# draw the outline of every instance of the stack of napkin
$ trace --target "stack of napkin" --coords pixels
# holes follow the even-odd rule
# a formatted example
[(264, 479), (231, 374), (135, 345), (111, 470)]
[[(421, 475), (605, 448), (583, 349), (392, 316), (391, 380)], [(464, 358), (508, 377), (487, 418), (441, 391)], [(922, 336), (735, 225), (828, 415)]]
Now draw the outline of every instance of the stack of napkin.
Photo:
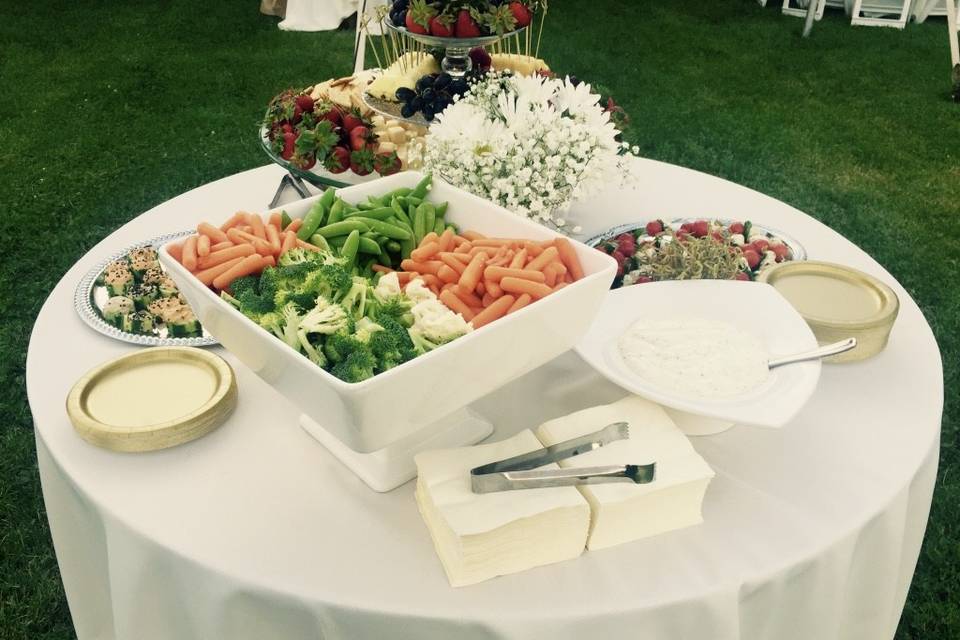
[[(498, 576), (576, 557), (586, 548), (599, 549), (702, 522), (701, 506), (706, 488), (714, 474), (659, 405), (632, 396), (613, 404), (591, 408), (545, 423), (534, 432), (526, 430), (507, 440), (485, 445), (420, 453), (416, 458), (418, 470), (416, 501), (452, 586), (464, 586)], [(656, 479), (647, 485), (616, 483), (474, 494), (471, 489), (469, 469), (596, 431), (619, 420), (630, 424), (630, 438), (560, 462), (561, 467), (657, 462)]]

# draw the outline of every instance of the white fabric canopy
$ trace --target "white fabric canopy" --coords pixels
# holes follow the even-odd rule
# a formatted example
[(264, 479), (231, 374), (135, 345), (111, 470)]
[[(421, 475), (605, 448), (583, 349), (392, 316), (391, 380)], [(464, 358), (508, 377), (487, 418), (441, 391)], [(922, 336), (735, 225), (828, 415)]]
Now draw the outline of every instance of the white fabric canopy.
[[(288, 0), (285, 18), (278, 25), (280, 29), (295, 31), (320, 31), (337, 29), (342, 21), (364, 5), (364, 0)], [(376, 6), (386, 4), (386, 0), (366, 0), (365, 6), (368, 13)]]
[[(297, 410), (228, 354), (218, 350), (236, 369), (240, 394), (237, 410), (222, 428), (191, 444), (149, 454), (117, 454), (88, 445), (73, 432), (62, 405), (70, 386), (89, 367), (135, 348), (91, 332), (74, 313), (72, 294), (78, 280), (98, 259), (133, 242), (195, 225), (198, 217), (221, 220), (237, 209), (263, 211), (282, 173), (276, 166), (257, 169), (210, 184), (161, 205), (117, 231), (84, 257), (56, 287), (37, 318), (28, 354), (27, 388), (36, 426), (39, 465), (52, 535), (79, 640), (225, 640), (390, 638), (400, 640), (519, 638), (561, 640), (592, 638), (751, 640), (874, 640), (893, 637), (919, 552), (936, 474), (943, 392), (940, 356), (929, 327), (908, 294), (872, 259), (828, 228), (780, 202), (713, 177), (651, 161), (638, 161), (640, 183), (628, 191), (612, 191), (578, 209), (586, 235), (627, 220), (709, 214), (747, 218), (786, 231), (805, 246), (811, 258), (842, 262), (870, 272), (894, 287), (903, 305), (889, 345), (881, 355), (858, 364), (825, 366), (816, 395), (792, 423), (779, 431), (741, 427), (692, 442), (717, 473), (705, 496), (703, 525), (588, 554), (577, 559), (459, 589), (449, 587), (414, 503), (412, 482), (388, 494), (373, 493), (297, 426)], [(616, 400), (623, 394), (569, 353), (473, 405), (496, 425), (496, 439), (578, 409)]]

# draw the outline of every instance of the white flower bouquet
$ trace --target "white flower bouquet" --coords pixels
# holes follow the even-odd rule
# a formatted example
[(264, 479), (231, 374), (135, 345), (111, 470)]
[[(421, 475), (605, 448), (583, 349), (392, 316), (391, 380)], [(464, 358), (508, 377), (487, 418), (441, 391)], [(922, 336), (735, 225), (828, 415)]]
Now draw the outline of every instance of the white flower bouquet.
[(590, 196), (611, 182), (621, 183), (631, 175), (624, 154), (632, 150), (618, 140), (619, 132), (608, 108), (600, 104), (600, 95), (592, 92), (589, 84), (558, 78), (491, 73), (472, 84), (470, 92), (443, 111), (430, 129), (423, 145), (416, 153), (424, 171), (437, 173), (452, 184), (497, 203), (517, 214), (560, 228), (566, 225), (564, 215), (574, 202)]

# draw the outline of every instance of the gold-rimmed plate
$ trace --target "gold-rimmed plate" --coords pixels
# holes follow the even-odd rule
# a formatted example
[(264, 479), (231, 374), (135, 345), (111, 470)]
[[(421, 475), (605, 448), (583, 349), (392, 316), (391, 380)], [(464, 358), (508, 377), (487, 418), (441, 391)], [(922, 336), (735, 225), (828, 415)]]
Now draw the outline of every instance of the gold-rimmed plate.
[(233, 370), (222, 358), (200, 349), (188, 347), (158, 347), (129, 354), (100, 365), (85, 374), (71, 389), (66, 402), (67, 413), (77, 433), (91, 444), (116, 451), (141, 452), (167, 448), (188, 442), (207, 434), (222, 424), (236, 406), (237, 388)]

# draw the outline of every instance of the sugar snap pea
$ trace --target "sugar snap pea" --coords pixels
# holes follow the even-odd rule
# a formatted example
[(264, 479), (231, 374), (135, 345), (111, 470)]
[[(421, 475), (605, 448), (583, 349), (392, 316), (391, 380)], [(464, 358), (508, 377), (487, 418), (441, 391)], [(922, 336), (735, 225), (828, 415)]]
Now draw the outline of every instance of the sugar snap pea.
[(320, 248), (328, 251), (330, 250), (330, 246), (326, 238), (319, 234), (320, 233), (316, 233), (311, 236), (309, 242), (314, 245)]
[(297, 233), (298, 238), (305, 241), (312, 236), (321, 225), (327, 212), (333, 204), (336, 192), (334, 188), (328, 188), (318, 200), (314, 204), (310, 210), (304, 218), (303, 223)]
[(382, 253), (382, 249), (379, 243), (372, 239), (371, 239), (360, 234), (358, 242), (358, 250), (363, 253), (375, 255), (379, 255)]
[(281, 213), (281, 230), (285, 230), (288, 225), (292, 222), (292, 219), (284, 209)]
[(328, 239), (336, 236), (348, 234), (355, 230), (359, 232), (367, 231), (370, 228), (366, 220), (362, 220), (358, 218), (353, 218), (333, 223), (317, 229), (317, 233)]
[(426, 233), (425, 228), (425, 211), (422, 206), (416, 208), (412, 217), (413, 225), (413, 234), (415, 243), (419, 244)]
[(445, 229), (445, 225), (443, 219), (437, 219), (434, 226), (433, 230), (438, 236), (442, 234)]
[(328, 225), (341, 221), (344, 217), (346, 204), (343, 200), (338, 198), (331, 206), (329, 215), (326, 221)]
[(402, 249), (401, 243), (395, 240), (389, 240), (385, 245), (388, 251), (395, 253), (400, 253)]
[(435, 214), (437, 219), (441, 219), (444, 218), (449, 204), (448, 202), (443, 202), (435, 205)]
[(424, 202), (418, 208), (423, 208), (425, 213), (424, 218), (424, 236), (434, 230), (436, 219), (436, 215), (435, 208), (432, 203)]
[(367, 218), (371, 218), (384, 221), (393, 216), (395, 212), (392, 207), (381, 207), (376, 209), (366, 210), (360, 210), (350, 213), (345, 216), (345, 219), (348, 219), (359, 216)]
[(432, 174), (428, 174), (423, 177), (410, 194), (413, 197), (423, 199), (427, 194), (432, 182)]
[(349, 262), (353, 262), (359, 249), (360, 233), (358, 230), (353, 230), (347, 237), (342, 248), (340, 250), (340, 255)]
[(372, 231), (394, 239), (406, 239), (410, 237), (410, 233), (404, 228), (382, 221), (370, 218), (360, 217), (354, 217), (344, 222), (357, 221), (362, 222)]

